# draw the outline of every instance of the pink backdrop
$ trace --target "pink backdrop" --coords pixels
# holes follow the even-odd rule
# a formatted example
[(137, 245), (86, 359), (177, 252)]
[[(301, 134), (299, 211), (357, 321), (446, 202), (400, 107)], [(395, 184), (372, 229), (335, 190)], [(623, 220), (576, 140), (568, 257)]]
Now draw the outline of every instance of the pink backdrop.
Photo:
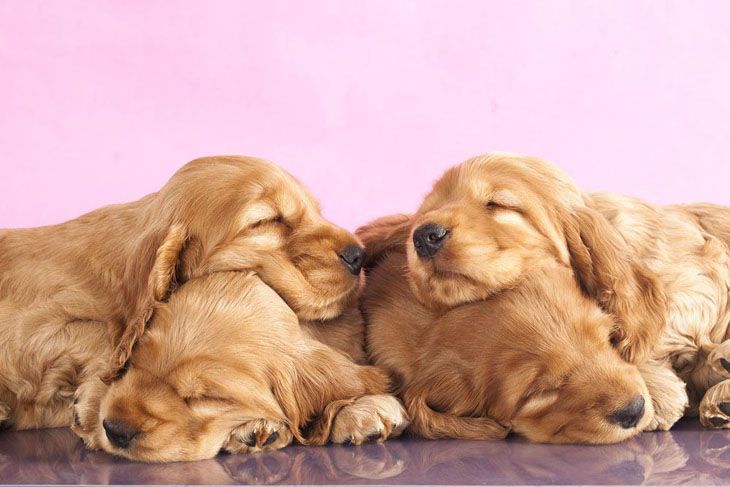
[(443, 169), (472, 155), (493, 150), (523, 151), (553, 159), (588, 189), (602, 188), (637, 195), (659, 202), (705, 200), (730, 204), (727, 183), (730, 179), (730, 2), (676, 1), (359, 1), (75, 1), (0, 0), (0, 227), (41, 225), (65, 220), (104, 204), (132, 200), (159, 188), (179, 165), (200, 155), (240, 152), (275, 160), (307, 184), (319, 198), (328, 217), (350, 229), (380, 214), (412, 210)]

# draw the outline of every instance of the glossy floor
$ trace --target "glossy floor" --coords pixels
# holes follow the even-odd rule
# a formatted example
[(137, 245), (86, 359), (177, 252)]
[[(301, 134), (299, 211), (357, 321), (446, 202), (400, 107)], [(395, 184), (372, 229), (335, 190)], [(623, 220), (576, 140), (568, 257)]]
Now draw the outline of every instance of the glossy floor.
[(627, 442), (608, 446), (571, 446), (531, 444), (517, 437), (501, 442), (397, 440), (382, 445), (310, 447), (293, 446), (279, 451), (248, 455), (222, 455), (209, 461), (155, 465), (133, 463), (98, 452), (87, 451), (68, 429), (0, 433), (0, 483), (104, 484), (181, 483), (193, 484), (268, 483), (304, 484), (376, 484), (391, 483), (425, 484), (730, 484), (730, 430), (718, 431), (703, 430), (696, 421), (685, 421), (666, 433), (645, 433)]

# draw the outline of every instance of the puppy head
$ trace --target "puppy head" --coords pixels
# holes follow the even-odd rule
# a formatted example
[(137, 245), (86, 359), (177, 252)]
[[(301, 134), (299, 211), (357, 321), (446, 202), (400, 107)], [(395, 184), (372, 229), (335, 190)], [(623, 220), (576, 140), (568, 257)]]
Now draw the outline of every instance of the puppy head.
[[(222, 449), (234, 452), (247, 451), (257, 439), (251, 423), (262, 420), (279, 424), (289, 424), (288, 416), (281, 408), (272, 391), (280, 385), (289, 384), (288, 372), (295, 373), (291, 351), (298, 346), (298, 319), (274, 291), (250, 273), (216, 273), (190, 280), (178, 289), (166, 303), (159, 304), (148, 327), (135, 346), (125, 374), (111, 384), (101, 402), (98, 429), (101, 446), (106, 451), (135, 460), (155, 462), (205, 459), (213, 457)], [(283, 442), (287, 429), (278, 440)]]
[[(571, 180), (551, 165), (538, 159), (506, 154), (495, 154), (472, 159), (447, 171), (436, 184), (416, 213), (407, 221), (401, 220), (399, 231), (394, 219), (379, 221), (359, 231), (369, 248), (374, 240), (400, 240), (408, 256), (409, 276), (413, 290), (422, 302), (447, 308), (484, 298), (515, 284), (526, 270), (537, 265), (543, 260), (557, 258), (567, 264), (569, 260), (564, 238), (554, 208), (562, 208), (579, 204), (582, 196)], [(386, 234), (372, 230), (385, 224), (389, 227)]]
[(433, 438), (442, 436), (473, 439), (502, 437), (495, 425), (509, 425), (513, 431), (534, 441), (557, 443), (609, 443), (623, 440), (639, 432), (653, 418), (653, 410), (646, 386), (636, 366), (624, 361), (611, 342), (612, 318), (581, 293), (569, 269), (554, 265), (534, 270), (516, 287), (491, 299), (458, 307), (438, 316), (438, 323), (426, 327), (420, 341), (420, 361), (414, 365), (416, 377), (404, 388), (404, 399), (415, 432)]
[(509, 312), (501, 318), (503, 324), (495, 331), (495, 341), (490, 344), (494, 368), (500, 372), (492, 377), (490, 392), (496, 398), (491, 409), (497, 418), (512, 424), (514, 431), (538, 442), (565, 443), (610, 443), (623, 440), (641, 431), (654, 416), (651, 398), (637, 367), (623, 360), (612, 344), (613, 319), (580, 293), (566, 270), (545, 273), (522, 284), (519, 289), (509, 292), (517, 294)]
[(189, 234), (190, 243), (184, 268), (191, 277), (212, 272), (235, 270), (252, 270), (258, 273), (266, 283), (276, 290), (302, 319), (328, 319), (336, 316), (355, 299), (360, 287), (364, 252), (360, 243), (353, 235), (325, 220), (316, 201), (294, 178), (277, 166), (259, 159), (238, 157), (216, 157), (196, 160), (181, 169), (161, 192), (162, 204), (167, 206), (165, 212), (175, 214), (185, 221)]
[(122, 337), (112, 358), (110, 372), (104, 380), (111, 380), (129, 357), (132, 345), (142, 333), (156, 303), (163, 301), (176, 287), (193, 278), (224, 271), (254, 271), (281, 296), (302, 320), (323, 320), (337, 317), (357, 299), (363, 280), (361, 270), (364, 260), (364, 250), (356, 237), (324, 219), (315, 200), (294, 178), (273, 164), (259, 159), (232, 156), (198, 159), (181, 168), (158, 194), (150, 196), (152, 212), (148, 232), (138, 237), (126, 277), (125, 304), (129, 311)]

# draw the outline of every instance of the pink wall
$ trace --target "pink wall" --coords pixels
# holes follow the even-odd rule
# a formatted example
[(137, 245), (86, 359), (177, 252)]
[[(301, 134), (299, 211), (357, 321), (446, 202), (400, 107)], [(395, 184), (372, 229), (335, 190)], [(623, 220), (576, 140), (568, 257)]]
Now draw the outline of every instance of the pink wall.
[(159, 188), (177, 167), (196, 156), (223, 153), (246, 153), (275, 160), (306, 183), (320, 199), (328, 217), (350, 228), (381, 214), (413, 209), (443, 169), (472, 155), (493, 150), (521, 151), (552, 158), (588, 189), (602, 188), (638, 195), (658, 202), (708, 200), (730, 204), (730, 17), (730, 2), (682, 1), (359, 1), (75, 1), (0, 0), (0, 226), (32, 226), (62, 221), (106, 203), (128, 201)]

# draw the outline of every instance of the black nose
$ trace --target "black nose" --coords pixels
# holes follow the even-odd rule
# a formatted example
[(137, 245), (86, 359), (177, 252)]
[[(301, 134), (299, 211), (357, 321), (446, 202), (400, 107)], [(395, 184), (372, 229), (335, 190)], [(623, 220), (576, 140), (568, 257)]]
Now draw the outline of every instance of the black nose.
[(617, 411), (608, 416), (608, 420), (626, 429), (633, 428), (640, 420), (644, 416), (645, 401), (643, 396), (637, 396), (626, 406), (624, 408)]
[(450, 233), (449, 230), (442, 226), (434, 223), (428, 223), (417, 228), (413, 234), (413, 240), (417, 255), (422, 258), (426, 258), (433, 257), (443, 245), (448, 238)]
[(364, 263), (365, 253), (364, 249), (356, 245), (348, 245), (339, 256), (343, 263), (352, 274), (357, 275), (359, 274), (363, 264)]
[(105, 419), (103, 421), (103, 426), (107, 437), (111, 444), (117, 448), (124, 449), (128, 447), (131, 442), (137, 435), (137, 431), (128, 425), (120, 421)]

